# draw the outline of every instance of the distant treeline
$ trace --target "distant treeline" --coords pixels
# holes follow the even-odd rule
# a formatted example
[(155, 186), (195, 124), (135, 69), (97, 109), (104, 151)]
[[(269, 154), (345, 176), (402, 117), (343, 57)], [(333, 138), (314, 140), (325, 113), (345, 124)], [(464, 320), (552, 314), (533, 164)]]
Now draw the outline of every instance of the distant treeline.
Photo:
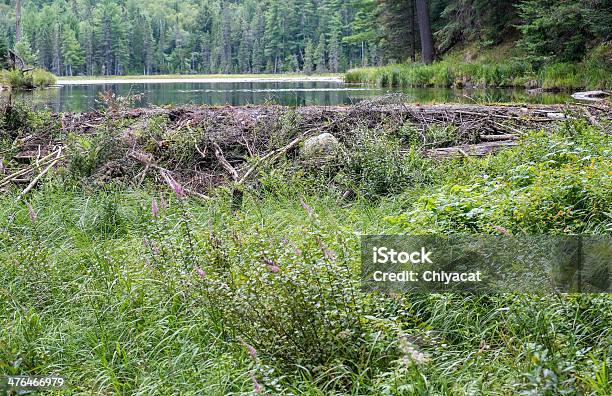
[(5, 47), (14, 48), (27, 63), (45, 68), (58, 75), (100, 75), (179, 73), (229, 73), (340, 72), (352, 67), (386, 64), (418, 58), (421, 51), (417, 5), (427, 4), (436, 50), (439, 55), (468, 41), (490, 46), (506, 41), (516, 41), (525, 52), (526, 59), (537, 61), (553, 58), (563, 61), (573, 61), (581, 58), (592, 44), (610, 40), (612, 27), (612, 0), (428, 0), (86, 0), (0, 0), (0, 52), (5, 53)]

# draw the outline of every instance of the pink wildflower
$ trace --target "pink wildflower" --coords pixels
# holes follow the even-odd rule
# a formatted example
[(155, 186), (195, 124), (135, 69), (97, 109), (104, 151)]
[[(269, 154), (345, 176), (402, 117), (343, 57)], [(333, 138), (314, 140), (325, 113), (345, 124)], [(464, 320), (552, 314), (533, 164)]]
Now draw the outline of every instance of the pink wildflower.
[(159, 212), (159, 210), (156, 199), (154, 198), (151, 203), (151, 210), (153, 217), (157, 217)]
[(196, 272), (201, 278), (205, 278), (206, 276), (206, 274), (204, 270), (198, 267), (196, 268)]
[(29, 203), (26, 203), (26, 204), (28, 208), (29, 217), (32, 223), (33, 223), (36, 221), (37, 217), (36, 213), (33, 208)]
[(493, 226), (494, 229), (499, 233), (504, 235), (509, 236), (511, 235), (509, 231), (503, 227), (499, 226)]
[(166, 202), (164, 198), (164, 195), (161, 195), (160, 198), (160, 206), (162, 209), (166, 209), (168, 207)]
[(254, 388), (254, 392), (258, 394), (262, 393), (263, 392), (263, 388), (261, 384), (259, 384), (259, 383), (254, 375), (253, 374), (252, 379)]
[(272, 260), (264, 257), (263, 260), (263, 261), (267, 266), (268, 270), (273, 273), (277, 273), (280, 271), (280, 267)]
[(247, 349), (250, 357), (254, 360), (256, 360), (257, 356), (257, 350), (252, 346), (248, 344), (246, 344)]
[(184, 189), (176, 180), (172, 179), (170, 179), (171, 186), (176, 195), (180, 198), (182, 198), (186, 196), (185, 190)]

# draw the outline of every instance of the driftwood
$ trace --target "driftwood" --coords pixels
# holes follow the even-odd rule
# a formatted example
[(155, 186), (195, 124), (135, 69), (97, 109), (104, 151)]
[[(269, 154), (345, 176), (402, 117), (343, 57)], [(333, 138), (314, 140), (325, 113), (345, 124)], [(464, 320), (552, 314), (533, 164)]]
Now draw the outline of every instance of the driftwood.
[(597, 91), (593, 91), (579, 92), (572, 94), (572, 97), (577, 100), (591, 101), (594, 102), (601, 101), (608, 97), (612, 95), (612, 93), (604, 91), (599, 90)]

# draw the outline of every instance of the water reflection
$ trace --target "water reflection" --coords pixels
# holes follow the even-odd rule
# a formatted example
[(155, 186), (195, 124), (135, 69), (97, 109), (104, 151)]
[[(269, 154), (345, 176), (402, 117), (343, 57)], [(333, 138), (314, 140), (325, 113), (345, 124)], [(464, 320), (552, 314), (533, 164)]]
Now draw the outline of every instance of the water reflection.
[(25, 100), (38, 108), (45, 108), (55, 111), (87, 111), (100, 107), (99, 94), (104, 91), (111, 90), (119, 95), (142, 94), (142, 98), (136, 105), (142, 107), (152, 105), (170, 105), (198, 104), (219, 105), (277, 104), (293, 106), (350, 104), (389, 93), (400, 92), (406, 95), (407, 101), (416, 103), (453, 102), (464, 103), (481, 102), (519, 102), (549, 104), (554, 103), (563, 103), (572, 99), (568, 94), (558, 94), (546, 93), (530, 94), (523, 90), (492, 89), (480, 90), (461, 90), (430, 88), (398, 89), (387, 89), (335, 82), (241, 82), (187, 83), (156, 83), (85, 85), (66, 86), (14, 95), (19, 99)]

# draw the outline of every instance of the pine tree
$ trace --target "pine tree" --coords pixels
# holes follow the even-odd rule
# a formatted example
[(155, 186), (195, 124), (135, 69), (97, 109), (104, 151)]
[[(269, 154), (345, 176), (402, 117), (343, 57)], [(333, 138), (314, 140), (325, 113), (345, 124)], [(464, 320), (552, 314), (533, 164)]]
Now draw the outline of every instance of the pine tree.
[(575, 61), (581, 59), (586, 52), (587, 44), (593, 37), (586, 27), (582, 12), (584, 8), (580, 0), (569, 0), (561, 2), (553, 0), (523, 0), (519, 6), (522, 23), (519, 28), (522, 33), (519, 45), (538, 62), (552, 58), (556, 58), (563, 61)]
[(422, 59), (425, 64), (430, 64), (434, 61), (435, 55), (435, 51), (433, 42), (433, 38), (430, 21), (428, 0), (416, 0), (417, 17), (421, 42)]
[(85, 59), (85, 75), (93, 75), (95, 71), (95, 46), (94, 29), (89, 23), (85, 22), (81, 22), (79, 25), (79, 35), (80, 39), (81, 47), (84, 51)]
[(63, 61), (65, 69), (65, 74), (70, 76), (74, 75), (74, 71), (79, 69), (84, 63), (85, 57), (79, 42), (78, 41), (75, 32), (71, 29), (67, 29), (64, 33), (63, 38), (62, 49)]
[(321, 33), (317, 46), (314, 53), (314, 57), (315, 69), (317, 73), (322, 73), (326, 72), (325, 51), (325, 37), (324, 33)]
[(35, 65), (37, 61), (37, 58), (35, 54), (32, 49), (29, 38), (28, 38), (27, 34), (23, 34), (21, 40), (15, 44), (15, 51), (23, 60), (26, 64), (31, 65)]
[(304, 52), (304, 57), (303, 72), (307, 74), (311, 74), (314, 70), (314, 49), (312, 40), (308, 39), (306, 43), (305, 49)]
[(339, 40), (339, 34), (337, 30), (333, 30), (330, 38), (328, 48), (329, 56), (329, 68), (331, 72), (336, 73), (339, 71), (340, 65), (341, 48)]
[(256, 39), (254, 42), (252, 56), (252, 73), (261, 73), (264, 65), (264, 56), (263, 51), (260, 40)]
[(248, 31), (245, 26), (239, 46), (238, 53), (238, 68), (241, 73), (247, 73), (251, 72), (250, 47), (250, 35)]

